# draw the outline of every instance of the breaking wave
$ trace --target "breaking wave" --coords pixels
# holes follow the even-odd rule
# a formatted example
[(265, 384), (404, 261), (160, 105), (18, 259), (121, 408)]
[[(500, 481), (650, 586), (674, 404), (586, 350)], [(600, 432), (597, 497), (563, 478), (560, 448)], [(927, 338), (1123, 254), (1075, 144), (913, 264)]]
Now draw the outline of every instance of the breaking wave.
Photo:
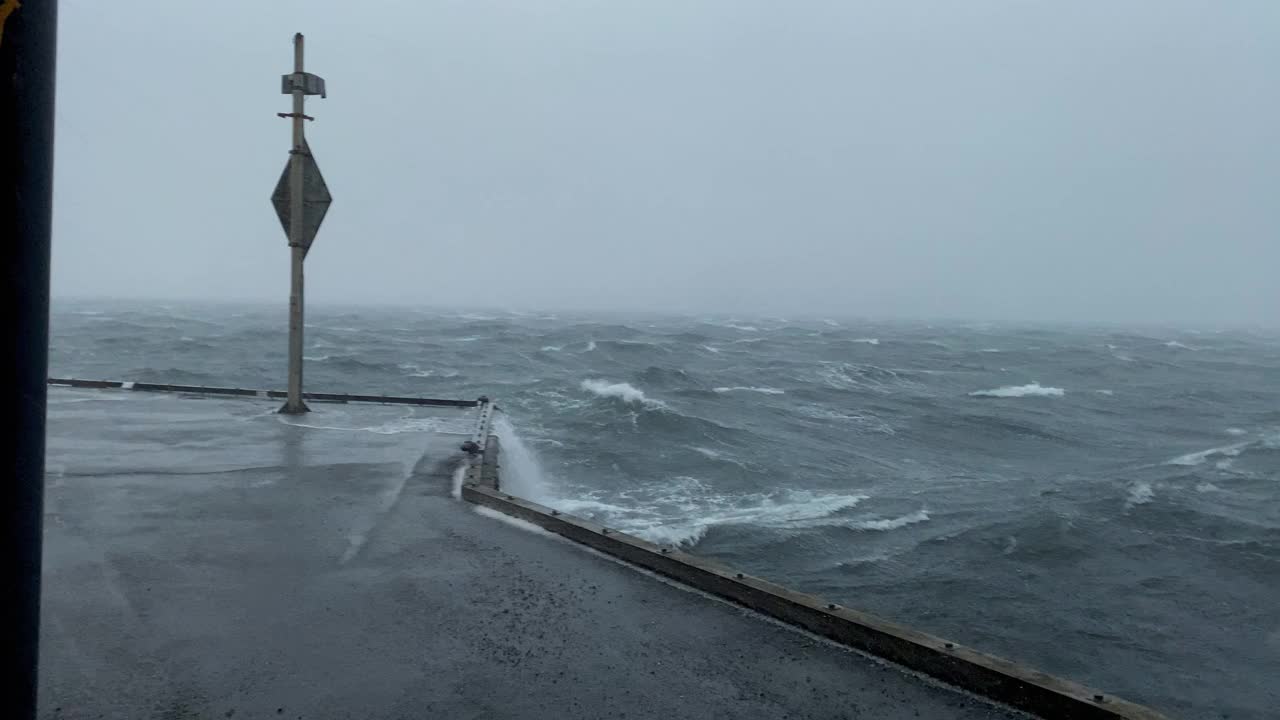
[(612, 383), (605, 380), (595, 379), (583, 380), (580, 386), (583, 390), (590, 392), (599, 397), (606, 398), (615, 398), (627, 403), (644, 405), (652, 407), (666, 407), (662, 402), (648, 398), (643, 391), (626, 382)]
[(1026, 385), (1016, 386), (1008, 386), (987, 390), (981, 390), (968, 393), (973, 397), (1002, 398), (1037, 397), (1059, 397), (1065, 395), (1065, 390), (1061, 388), (1041, 386), (1037, 381)]
[[(613, 526), (653, 542), (689, 547), (703, 539), (711, 528), (719, 526), (749, 526), (782, 530), (791, 530), (844, 525), (849, 523), (848, 519), (837, 514), (867, 499), (866, 495), (846, 494), (822, 494), (805, 491), (790, 491), (768, 495), (755, 494), (737, 498), (721, 496), (701, 497), (681, 497), (677, 489), (669, 499), (686, 512), (679, 516), (662, 513), (657, 509), (634, 508), (621, 513), (609, 506), (597, 507)], [(580, 502), (573, 509), (590, 512), (592, 508)]]
[(1124, 506), (1128, 508), (1149, 503), (1154, 499), (1154, 491), (1150, 483), (1146, 482), (1136, 482), (1130, 489)]
[(1266, 438), (1256, 441), (1247, 441), (1211, 448), (1204, 450), (1180, 455), (1169, 460), (1164, 464), (1189, 467), (1200, 465), (1211, 459), (1224, 459), (1237, 457), (1247, 450), (1255, 447), (1270, 448), (1275, 445), (1275, 438)]
[(784, 390), (768, 387), (740, 386), (734, 386), (732, 387), (718, 387), (714, 388), (714, 392), (718, 393), (741, 392), (753, 392), (772, 395), (778, 395), (785, 394)]
[(542, 466), (535, 453), (527, 446), (505, 414), (498, 414), (493, 423), (494, 433), (498, 436), (501, 458), (503, 490), (538, 503), (546, 502), (549, 491), (549, 484), (543, 471)]
[(930, 520), (930, 516), (926, 509), (922, 509), (913, 513), (895, 518), (852, 522), (847, 525), (850, 529), (869, 531), (887, 531)]

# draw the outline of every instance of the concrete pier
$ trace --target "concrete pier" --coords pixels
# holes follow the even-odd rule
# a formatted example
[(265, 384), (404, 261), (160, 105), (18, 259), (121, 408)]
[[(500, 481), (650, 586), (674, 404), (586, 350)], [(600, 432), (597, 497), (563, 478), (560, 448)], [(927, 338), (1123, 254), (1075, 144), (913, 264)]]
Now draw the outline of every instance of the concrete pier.
[(277, 402), (261, 396), (190, 395), (117, 389), (50, 388), (40, 715), (46, 718), (545, 718), (1011, 718), (1023, 715), (712, 597), (659, 579), (556, 536), (514, 526), (455, 498), (459, 482), (499, 472), (458, 449), (477, 427), (477, 406), (317, 404), (301, 419), (275, 413)]

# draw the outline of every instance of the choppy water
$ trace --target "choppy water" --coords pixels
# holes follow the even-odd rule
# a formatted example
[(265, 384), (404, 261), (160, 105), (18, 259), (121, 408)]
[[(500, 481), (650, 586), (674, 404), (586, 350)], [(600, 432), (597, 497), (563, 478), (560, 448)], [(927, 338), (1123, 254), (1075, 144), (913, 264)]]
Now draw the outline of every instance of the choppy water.
[[(1155, 706), (1179, 717), (1275, 718), (1280, 707), (1280, 369), (1280, 337), (1257, 333), (901, 324), (824, 320), (570, 316), (317, 308), (308, 316), (309, 389), (499, 399), (519, 437), (508, 437), (510, 481), (536, 499), (657, 541), (677, 543), (760, 574)], [(284, 307), (62, 303), (55, 309), (52, 375), (258, 387), (284, 385)]]

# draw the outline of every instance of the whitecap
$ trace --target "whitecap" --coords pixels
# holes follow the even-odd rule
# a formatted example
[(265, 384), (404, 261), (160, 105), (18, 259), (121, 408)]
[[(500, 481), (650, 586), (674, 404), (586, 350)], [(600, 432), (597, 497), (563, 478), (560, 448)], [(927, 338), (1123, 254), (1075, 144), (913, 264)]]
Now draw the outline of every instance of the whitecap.
[(611, 398), (616, 398), (628, 403), (636, 403), (657, 407), (661, 407), (665, 405), (659, 401), (648, 398), (643, 391), (626, 382), (612, 383), (604, 380), (594, 379), (583, 380), (580, 386), (584, 390), (592, 393), (600, 397)]
[(1015, 551), (1018, 545), (1017, 537), (1013, 536), (1009, 536), (1006, 540), (1006, 545), (1002, 552), (1003, 555), (1010, 555)]
[(735, 386), (731, 387), (718, 387), (714, 388), (714, 392), (723, 394), (724, 393), (735, 392), (739, 391), (744, 392), (754, 392), (763, 394), (778, 395), (785, 394), (784, 390), (768, 387), (740, 386)]
[(400, 363), (397, 367), (402, 370), (406, 371), (406, 375), (410, 377), (416, 377), (423, 378), (432, 377), (436, 374), (434, 370), (428, 369), (424, 370), (417, 365), (412, 363)]
[(716, 354), (720, 354), (722, 351), (719, 349), (712, 346), (705, 345), (700, 346), (705, 350), (712, 353)]
[(546, 345), (541, 348), (541, 352), (559, 352), (563, 350), (563, 346)]
[(887, 531), (930, 520), (930, 516), (926, 509), (922, 509), (913, 513), (895, 518), (872, 520), (867, 520), (848, 523), (847, 526), (855, 530), (878, 531)]
[(1206, 450), (1181, 455), (1166, 461), (1166, 465), (1187, 466), (1196, 466), (1202, 464), (1211, 457), (1224, 457), (1229, 458), (1237, 456), (1249, 446), (1249, 441), (1225, 446), (1210, 448)]
[(856, 343), (861, 343), (871, 345), (879, 345), (881, 341), (877, 338), (858, 338), (852, 341)]
[(634, 515), (642, 512), (637, 509), (600, 501), (592, 498), (581, 498), (571, 499), (558, 499), (554, 501), (555, 508), (570, 514), (598, 516), (598, 515), (619, 516)]
[(1225, 430), (1226, 435), (1237, 436), (1242, 436), (1247, 434), (1247, 431), (1243, 429), (1235, 427), (1230, 427)]
[(1144, 481), (1140, 481), (1131, 486), (1126, 500), (1125, 507), (1128, 508), (1149, 503), (1154, 499), (1154, 491), (1150, 483)]
[(654, 542), (689, 545), (701, 540), (709, 529), (716, 526), (741, 525), (783, 530), (795, 530), (846, 524), (846, 520), (832, 515), (856, 505), (868, 497), (864, 495), (827, 495), (796, 491), (778, 497), (768, 496), (760, 497), (758, 505), (730, 507), (719, 509), (703, 509), (704, 516), (678, 521), (656, 519), (647, 523), (636, 523), (633, 532), (641, 537)]
[(994, 389), (975, 391), (968, 394), (973, 397), (1006, 398), (1033, 397), (1059, 397), (1064, 395), (1066, 391), (1061, 388), (1041, 386), (1037, 381), (1026, 385), (1016, 386), (1006, 386)]
[(597, 522), (656, 543), (679, 546), (696, 544), (712, 527), (735, 525), (761, 527), (782, 530), (800, 530), (817, 527), (846, 525), (849, 520), (837, 514), (867, 499), (865, 495), (823, 494), (804, 491), (789, 491), (743, 496), (708, 495), (706, 484), (696, 478), (682, 476), (672, 479), (655, 506), (625, 506), (589, 497), (551, 501), (552, 505), (565, 512), (586, 514)]

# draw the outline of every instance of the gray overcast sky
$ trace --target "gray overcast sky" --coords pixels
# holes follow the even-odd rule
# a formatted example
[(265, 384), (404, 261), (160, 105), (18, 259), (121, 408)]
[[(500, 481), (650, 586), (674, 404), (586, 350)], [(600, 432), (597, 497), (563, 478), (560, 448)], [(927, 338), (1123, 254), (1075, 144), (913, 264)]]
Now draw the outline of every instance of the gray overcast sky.
[(61, 6), (54, 272), (54, 295), (286, 300), (288, 249), (268, 198), (287, 157), (289, 131), (278, 76), (291, 70), (291, 33), (307, 34), (307, 69), (328, 79), (329, 99), (308, 101), (308, 137), (336, 200), (307, 261), (309, 301), (332, 302), (989, 318), (1275, 324), (1280, 272), (1280, 2), (1269, 0), (761, 2), (751, 0), (307, 2), (297, 0), (190, 2), (64, 0)]

